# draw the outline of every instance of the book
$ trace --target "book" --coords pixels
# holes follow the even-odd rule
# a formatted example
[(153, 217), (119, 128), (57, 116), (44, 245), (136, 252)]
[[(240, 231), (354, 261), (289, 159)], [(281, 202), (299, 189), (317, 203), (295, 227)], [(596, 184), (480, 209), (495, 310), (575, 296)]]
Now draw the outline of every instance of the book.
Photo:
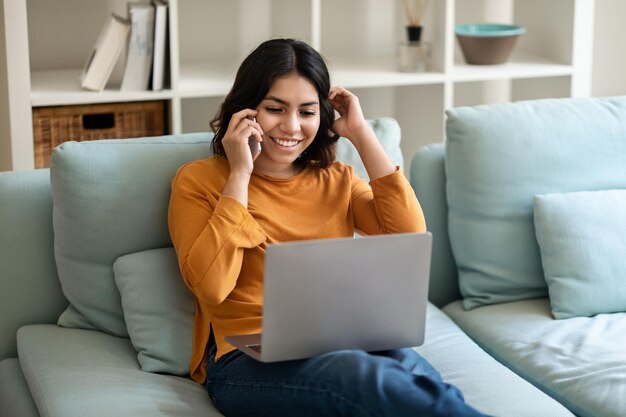
[(112, 13), (107, 20), (101, 31), (93, 49), (81, 74), (81, 87), (85, 89), (96, 91), (102, 91), (106, 85), (110, 77), (114, 67), (122, 51), (127, 43), (131, 27), (130, 22)]
[(121, 90), (126, 91), (139, 91), (148, 89), (151, 74), (153, 55), (155, 9), (151, 4), (145, 3), (128, 3), (128, 13), (131, 24), (131, 29), (124, 72), (122, 79)]
[(153, 91), (157, 91), (162, 90), (167, 77), (166, 76), (169, 61), (168, 56), (168, 17), (167, 19), (168, 4), (162, 0), (152, 0), (152, 4), (155, 9), (154, 40), (153, 53), (153, 59), (151, 83), (151, 87)]

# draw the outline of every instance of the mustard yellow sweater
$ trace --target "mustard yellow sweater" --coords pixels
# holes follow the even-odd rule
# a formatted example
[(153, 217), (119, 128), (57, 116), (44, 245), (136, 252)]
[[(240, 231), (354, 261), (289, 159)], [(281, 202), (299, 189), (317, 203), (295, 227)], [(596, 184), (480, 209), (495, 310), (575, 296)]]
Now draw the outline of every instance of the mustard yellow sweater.
[(198, 383), (204, 383), (207, 356), (206, 349), (212, 327), (218, 350), (217, 359), (235, 348), (224, 341), (226, 335), (261, 333), (262, 320), (264, 252), (270, 243), (310, 239), (352, 236), (356, 229), (366, 234), (375, 234), (425, 231), (425, 220), (420, 206), (407, 180), (399, 170), (389, 175), (367, 183), (354, 174), (352, 167), (336, 162), (326, 169), (307, 168), (291, 179), (279, 179), (253, 174), (249, 184), (249, 204), (247, 208), (234, 199), (221, 194), (229, 174), (229, 161), (218, 157), (189, 163), (180, 168), (172, 182), (172, 192), (169, 209), (169, 228), (184, 280), (196, 297), (193, 348), (190, 366), (191, 377)]

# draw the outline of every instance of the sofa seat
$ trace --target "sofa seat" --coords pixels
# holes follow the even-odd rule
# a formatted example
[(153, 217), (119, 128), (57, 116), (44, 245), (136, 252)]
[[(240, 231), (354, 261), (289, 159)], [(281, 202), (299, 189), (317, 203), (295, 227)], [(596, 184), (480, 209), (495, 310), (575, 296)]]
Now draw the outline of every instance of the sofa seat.
[[(128, 416), (222, 416), (212, 405), (203, 387), (188, 379), (140, 371), (136, 352), (128, 339), (116, 337), (95, 331), (63, 328), (53, 325), (29, 325), (18, 331), (18, 348), (21, 367), (41, 417)], [(436, 307), (428, 305), (425, 345), (415, 349), (436, 367), (447, 382), (454, 384), (462, 390), (468, 403), (490, 415), (513, 417), (535, 417), (540, 414), (556, 417), (573, 417), (571, 413), (557, 402), (489, 356)], [(21, 378), (17, 360), (5, 360), (13, 372)]]
[(213, 406), (204, 388), (189, 379), (141, 371), (137, 359), (137, 353), (128, 339), (111, 336), (97, 331), (63, 328), (53, 325), (29, 325), (18, 330), (18, 351), (21, 367), (41, 417), (93, 417), (104, 416), (129, 417), (144, 416), (217, 417), (221, 415)]
[(428, 304), (425, 344), (415, 349), (438, 370), (445, 381), (454, 385), (461, 389), (467, 402), (482, 412), (492, 416), (525, 417), (547, 416), (556, 417), (573, 417), (572, 413), (552, 398), (548, 396), (490, 356), (466, 335), (453, 321), (434, 305)]
[(626, 313), (602, 314), (592, 317), (580, 317), (563, 320), (556, 320), (552, 318), (549, 299), (544, 298), (512, 302), (464, 310), (461, 301), (452, 302), (442, 310), (486, 351), (505, 365), (555, 398), (581, 417), (626, 417), (626, 388), (623, 377), (626, 367)]

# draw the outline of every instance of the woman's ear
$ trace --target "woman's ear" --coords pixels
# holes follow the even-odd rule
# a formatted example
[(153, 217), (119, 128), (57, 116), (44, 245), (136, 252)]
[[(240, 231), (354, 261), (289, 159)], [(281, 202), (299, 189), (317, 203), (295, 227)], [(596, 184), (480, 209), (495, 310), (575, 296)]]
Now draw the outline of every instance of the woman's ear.
[(329, 137), (332, 138), (333, 141), (337, 141), (340, 137), (339, 135), (335, 133), (332, 129), (329, 129), (327, 134), (328, 134)]

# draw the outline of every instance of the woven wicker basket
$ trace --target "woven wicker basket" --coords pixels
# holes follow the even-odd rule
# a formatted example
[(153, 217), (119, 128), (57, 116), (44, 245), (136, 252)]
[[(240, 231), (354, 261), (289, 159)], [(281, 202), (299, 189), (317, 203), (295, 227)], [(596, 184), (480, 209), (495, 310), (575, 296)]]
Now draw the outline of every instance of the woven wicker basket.
[(153, 101), (149, 102), (139, 102), (104, 104), (33, 108), (33, 122), (35, 157), (35, 167), (40, 168), (49, 167), (52, 148), (66, 141), (85, 141), (101, 139), (130, 138), (148, 136), (156, 136), (166, 134), (166, 106), (164, 101)]

